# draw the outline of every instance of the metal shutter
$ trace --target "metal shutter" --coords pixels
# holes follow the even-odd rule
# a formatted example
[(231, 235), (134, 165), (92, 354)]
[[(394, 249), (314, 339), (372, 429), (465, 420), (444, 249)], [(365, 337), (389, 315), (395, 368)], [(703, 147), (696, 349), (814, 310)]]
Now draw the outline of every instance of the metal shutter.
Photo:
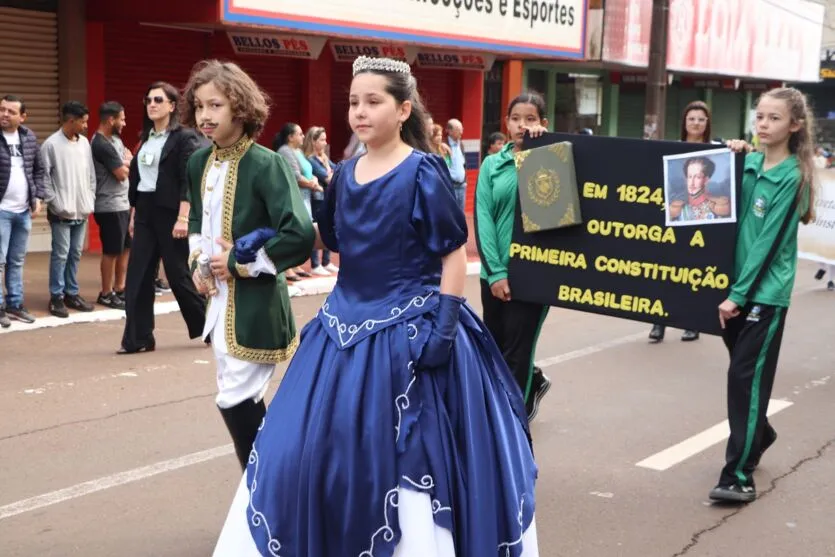
[[(59, 112), (58, 52), (57, 45), (57, 19), (55, 13), (0, 7), (0, 95), (12, 94), (22, 97), (26, 105), (27, 117), (24, 125), (33, 130), (41, 142), (58, 129), (60, 123)], [(33, 220), (28, 251), (49, 251), (51, 246), (50, 229), (44, 212)]]
[[(257, 142), (272, 149), (273, 138), (287, 121), (299, 123), (301, 114), (301, 95), (306, 94), (316, 94), (312, 92), (308, 93), (302, 79), (302, 65), (308, 61), (274, 56), (244, 55), (235, 55), (225, 30), (215, 32), (212, 42), (212, 56), (224, 60), (233, 61), (242, 67), (271, 98), (271, 107), (268, 121)], [(326, 82), (327, 76), (323, 76), (322, 81)]]
[(618, 128), (617, 135), (620, 137), (643, 138), (643, 132), (645, 109), (645, 96), (643, 88), (636, 91), (625, 91), (621, 88), (619, 99)]
[[(145, 110), (142, 100), (148, 86), (155, 81), (167, 81), (179, 89), (185, 85), (193, 65), (208, 54), (209, 33), (120, 22), (105, 24), (104, 37), (107, 48), (105, 54), (105, 96), (107, 101), (117, 101), (125, 107), (127, 125), (122, 135), (126, 147), (133, 149), (138, 142)], [(99, 107), (89, 107), (95, 111)]]
[[(344, 62), (334, 62), (330, 78), (331, 96), (331, 120), (330, 129), (326, 129), (331, 150), (331, 160), (338, 161), (342, 159), (344, 151), (350, 140), (352, 133), (348, 120), (349, 96), (352, 77), (352, 64)], [(322, 52), (321, 56), (332, 56), (329, 48)]]
[(712, 132), (713, 138), (734, 139), (742, 137), (743, 123), (744, 119), (747, 119), (747, 112), (743, 111), (744, 97), (744, 93), (735, 91), (730, 91), (714, 90), (713, 94), (712, 111)]
[(461, 70), (433, 69), (414, 67), (413, 72), (416, 78), (419, 92), (427, 109), (433, 116), (434, 122), (444, 127), (450, 118), (462, 118), (458, 108), (461, 102), (457, 95), (460, 93), (459, 76)]

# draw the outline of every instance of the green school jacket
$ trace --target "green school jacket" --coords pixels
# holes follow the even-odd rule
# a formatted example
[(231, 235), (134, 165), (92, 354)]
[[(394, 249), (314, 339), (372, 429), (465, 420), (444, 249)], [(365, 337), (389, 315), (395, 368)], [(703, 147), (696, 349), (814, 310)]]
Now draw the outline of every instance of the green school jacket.
[(507, 272), (518, 193), (518, 180), (513, 151), (514, 143), (510, 142), (499, 152), (485, 158), (480, 168), (475, 197), (475, 219), (476, 239), (481, 262), (481, 278), (492, 284), (508, 276)]
[(739, 224), (736, 248), (735, 279), (729, 298), (741, 307), (750, 302), (783, 307), (789, 306), (796, 273), (797, 259), (797, 232), (800, 215), (806, 212), (809, 203), (808, 194), (801, 202), (792, 217), (771, 263), (757, 289), (749, 299), (746, 295), (763, 264), (771, 247), (777, 239), (777, 235), (797, 193), (801, 177), (798, 160), (794, 154), (767, 171), (763, 172), (764, 153), (750, 153), (745, 160), (742, 193), (742, 199), (739, 205)]

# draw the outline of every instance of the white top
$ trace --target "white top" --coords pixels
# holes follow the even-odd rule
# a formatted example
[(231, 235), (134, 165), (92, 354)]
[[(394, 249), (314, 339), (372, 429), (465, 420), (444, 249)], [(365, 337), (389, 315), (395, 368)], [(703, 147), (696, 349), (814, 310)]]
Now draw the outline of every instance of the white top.
[[(222, 237), (222, 224), (224, 189), (226, 177), (229, 167), (229, 161), (213, 163), (207, 174), (203, 204), (201, 235), (192, 234), (189, 238), (190, 252), (197, 250), (210, 256), (222, 253), (223, 249), (216, 240)], [(218, 319), (223, 315), (226, 307), (228, 292), (226, 281), (215, 281), (217, 292), (211, 299), (208, 307), (203, 334), (203, 339), (211, 333)], [(262, 247), (257, 253), (256, 260), (246, 265), (250, 276), (255, 277), (262, 273), (277, 275), (275, 266)]]
[(12, 133), (2, 132), (8, 147), (11, 163), (11, 168), (10, 177), (7, 189), (0, 203), (0, 210), (15, 213), (21, 213), (29, 210), (29, 189), (24, 170), (22, 147), (21, 146), (19, 131), (17, 129)]
[(138, 159), (139, 183), (136, 191), (148, 193), (156, 191), (160, 160), (163, 148), (167, 140), (169, 133), (167, 129), (160, 133), (152, 129), (147, 140), (143, 143), (137, 156)]

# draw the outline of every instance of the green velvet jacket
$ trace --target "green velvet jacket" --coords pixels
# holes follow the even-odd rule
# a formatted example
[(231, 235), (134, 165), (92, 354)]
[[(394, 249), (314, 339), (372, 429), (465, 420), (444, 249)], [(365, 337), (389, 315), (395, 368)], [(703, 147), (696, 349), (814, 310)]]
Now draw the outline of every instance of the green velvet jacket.
[[(189, 235), (202, 233), (203, 196), (207, 172), (215, 162), (230, 161), (224, 188), (222, 223), (222, 237), (230, 242), (260, 227), (271, 227), (279, 233), (264, 245), (265, 252), (277, 268), (277, 276), (262, 274), (257, 277), (249, 277), (245, 266), (234, 261), (234, 253), (230, 253), (228, 266), (233, 278), (228, 281), (228, 305), (226, 313), (225, 338), (230, 355), (242, 360), (260, 363), (278, 363), (291, 357), (299, 343), (283, 271), (301, 264), (310, 257), (315, 237), (314, 229), (291, 170), (281, 156), (246, 137), (232, 146), (221, 150), (214, 146), (196, 151), (188, 161), (189, 194), (191, 205), (189, 220)], [(193, 272), (196, 267), (197, 251), (191, 253), (189, 260)]]

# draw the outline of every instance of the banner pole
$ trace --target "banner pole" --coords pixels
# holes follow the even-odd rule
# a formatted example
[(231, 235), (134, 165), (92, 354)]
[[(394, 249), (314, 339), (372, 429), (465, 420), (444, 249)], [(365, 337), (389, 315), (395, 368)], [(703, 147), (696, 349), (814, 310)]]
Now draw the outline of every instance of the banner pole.
[(643, 139), (664, 139), (667, 78), (666, 74), (669, 16), (669, 0), (653, 0), (653, 8), (651, 22), (650, 53), (646, 91), (646, 100)]

